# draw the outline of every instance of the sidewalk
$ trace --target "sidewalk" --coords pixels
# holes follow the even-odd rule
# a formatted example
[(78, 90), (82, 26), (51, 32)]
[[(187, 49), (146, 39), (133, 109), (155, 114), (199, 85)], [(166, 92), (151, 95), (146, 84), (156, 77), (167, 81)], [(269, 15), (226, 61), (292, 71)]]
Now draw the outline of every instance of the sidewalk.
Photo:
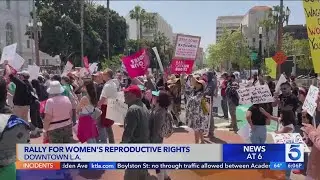
[[(208, 180), (215, 179), (222, 180), (237, 179), (241, 176), (241, 179), (264, 180), (273, 180), (277, 179), (280, 180), (284, 179), (281, 172), (277, 171), (271, 171), (267, 170), (263, 171), (251, 170), (173, 170), (168, 172), (172, 180)], [(105, 180), (110, 179), (119, 180), (123, 179), (124, 170), (119, 170), (117, 171), (85, 171), (79, 172), (75, 171), (71, 174), (73, 174), (74, 179), (78, 180), (95, 179)], [(171, 144), (194, 144), (194, 139), (193, 132), (182, 128), (179, 128), (169, 139), (165, 139), (164, 143)], [(239, 136), (232, 132), (226, 131), (217, 130), (215, 133), (216, 138), (211, 141), (207, 140), (207, 143), (216, 143), (220, 144), (227, 143), (241, 143), (243, 142)], [(123, 129), (118, 126), (114, 126), (115, 139), (118, 144), (121, 140)], [(42, 137), (36, 139), (32, 139), (31, 143), (35, 144), (42, 143)], [(149, 171), (152, 176), (148, 179), (152, 180), (152, 179), (156, 180), (155, 171), (149, 169)], [(294, 176), (291, 180), (302, 180), (304, 176)], [(263, 178), (263, 174), (268, 176), (270, 178)]]

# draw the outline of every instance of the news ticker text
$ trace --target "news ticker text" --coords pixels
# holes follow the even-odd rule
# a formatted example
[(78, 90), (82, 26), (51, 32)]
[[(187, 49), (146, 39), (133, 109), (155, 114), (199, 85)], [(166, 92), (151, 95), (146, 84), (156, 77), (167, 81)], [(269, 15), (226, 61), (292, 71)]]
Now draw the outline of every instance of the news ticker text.
[(304, 163), (298, 162), (19, 162), (21, 161), (16, 162), (17, 170), (49, 170), (72, 169), (80, 169), (103, 170), (112, 170), (135, 169), (172, 169), (170, 170), (179, 169), (239, 169), (237, 170), (246, 169), (264, 169), (279, 170), (300, 169), (304, 169)]

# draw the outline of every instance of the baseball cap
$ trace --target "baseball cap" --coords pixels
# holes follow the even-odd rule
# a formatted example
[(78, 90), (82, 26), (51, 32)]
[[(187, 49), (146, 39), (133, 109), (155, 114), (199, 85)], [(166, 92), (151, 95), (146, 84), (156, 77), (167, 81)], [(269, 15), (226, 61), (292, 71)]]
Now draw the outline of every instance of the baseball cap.
[(141, 98), (142, 96), (142, 92), (140, 88), (136, 85), (130, 85), (128, 88), (124, 89), (124, 92), (127, 93), (131, 93), (135, 95), (136, 97)]

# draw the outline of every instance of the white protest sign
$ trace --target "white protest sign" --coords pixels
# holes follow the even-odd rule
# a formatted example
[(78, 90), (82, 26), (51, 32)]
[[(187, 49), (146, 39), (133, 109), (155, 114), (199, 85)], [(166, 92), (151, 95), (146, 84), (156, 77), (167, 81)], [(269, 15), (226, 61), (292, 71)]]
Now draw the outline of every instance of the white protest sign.
[(277, 83), (275, 88), (275, 92), (278, 93), (280, 92), (280, 85), (283, 83), (287, 82), (287, 79), (286, 78), (282, 73)]
[(239, 89), (237, 90), (239, 97), (239, 104), (257, 104), (273, 102), (274, 100), (268, 86), (266, 85), (259, 85), (261, 86), (256, 86), (245, 88)]
[(96, 71), (98, 70), (98, 63), (92, 63), (91, 65), (90, 63), (89, 70), (90, 74), (92, 74)]
[(0, 64), (4, 63), (5, 60), (7, 60), (9, 64), (10, 61), (14, 61), (16, 54), (17, 43), (15, 43), (4, 47), (1, 55), (1, 59)]
[(17, 71), (21, 70), (20, 69), (23, 65), (25, 61), (20, 55), (16, 53), (15, 58), (13, 61), (8, 61), (8, 63), (11, 67)]
[(155, 54), (160, 68), (161, 72), (164, 72), (164, 69), (159, 55), (157, 49), (157, 47), (154, 47), (152, 48)]
[(174, 58), (179, 59), (186, 59), (195, 60), (198, 52), (198, 50), (200, 43), (201, 37), (197, 36), (186, 35), (182, 34), (177, 34), (176, 41), (176, 45), (175, 49)]
[(106, 118), (112, 120), (116, 123), (122, 124), (122, 125), (124, 124), (124, 120), (128, 109), (128, 105), (121, 101), (117, 99), (108, 99), (107, 109)]
[(303, 144), (304, 146), (304, 152), (310, 152), (310, 150), (303, 140), (302, 136), (298, 133), (285, 133), (277, 134), (273, 132), (271, 132), (272, 140), (274, 142), (269, 142), (267, 143), (284, 144)]
[(122, 91), (118, 92), (117, 93), (117, 98), (116, 99), (122, 102), (125, 102), (124, 96), (124, 92)]
[(38, 79), (38, 77), (40, 73), (40, 67), (36, 65), (28, 65), (28, 70), (30, 77), (29, 79), (30, 81), (34, 79)]
[(64, 76), (68, 74), (72, 69), (73, 68), (73, 64), (69, 61), (68, 61), (65, 66), (63, 71), (62, 76)]
[(305, 100), (303, 105), (302, 108), (302, 109), (307, 111), (307, 113), (311, 115), (312, 116), (313, 116), (315, 111), (317, 107), (317, 105), (316, 101), (318, 97), (319, 89), (316, 87), (312, 85), (309, 88), (308, 93)]

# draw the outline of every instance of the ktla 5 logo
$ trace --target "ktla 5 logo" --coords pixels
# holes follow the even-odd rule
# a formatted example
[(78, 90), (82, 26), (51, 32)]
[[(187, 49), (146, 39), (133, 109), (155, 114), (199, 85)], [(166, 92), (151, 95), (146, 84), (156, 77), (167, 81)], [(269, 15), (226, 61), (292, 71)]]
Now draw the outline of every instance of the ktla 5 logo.
[(304, 162), (304, 145), (302, 144), (286, 144), (285, 155), (285, 161), (288, 162)]

